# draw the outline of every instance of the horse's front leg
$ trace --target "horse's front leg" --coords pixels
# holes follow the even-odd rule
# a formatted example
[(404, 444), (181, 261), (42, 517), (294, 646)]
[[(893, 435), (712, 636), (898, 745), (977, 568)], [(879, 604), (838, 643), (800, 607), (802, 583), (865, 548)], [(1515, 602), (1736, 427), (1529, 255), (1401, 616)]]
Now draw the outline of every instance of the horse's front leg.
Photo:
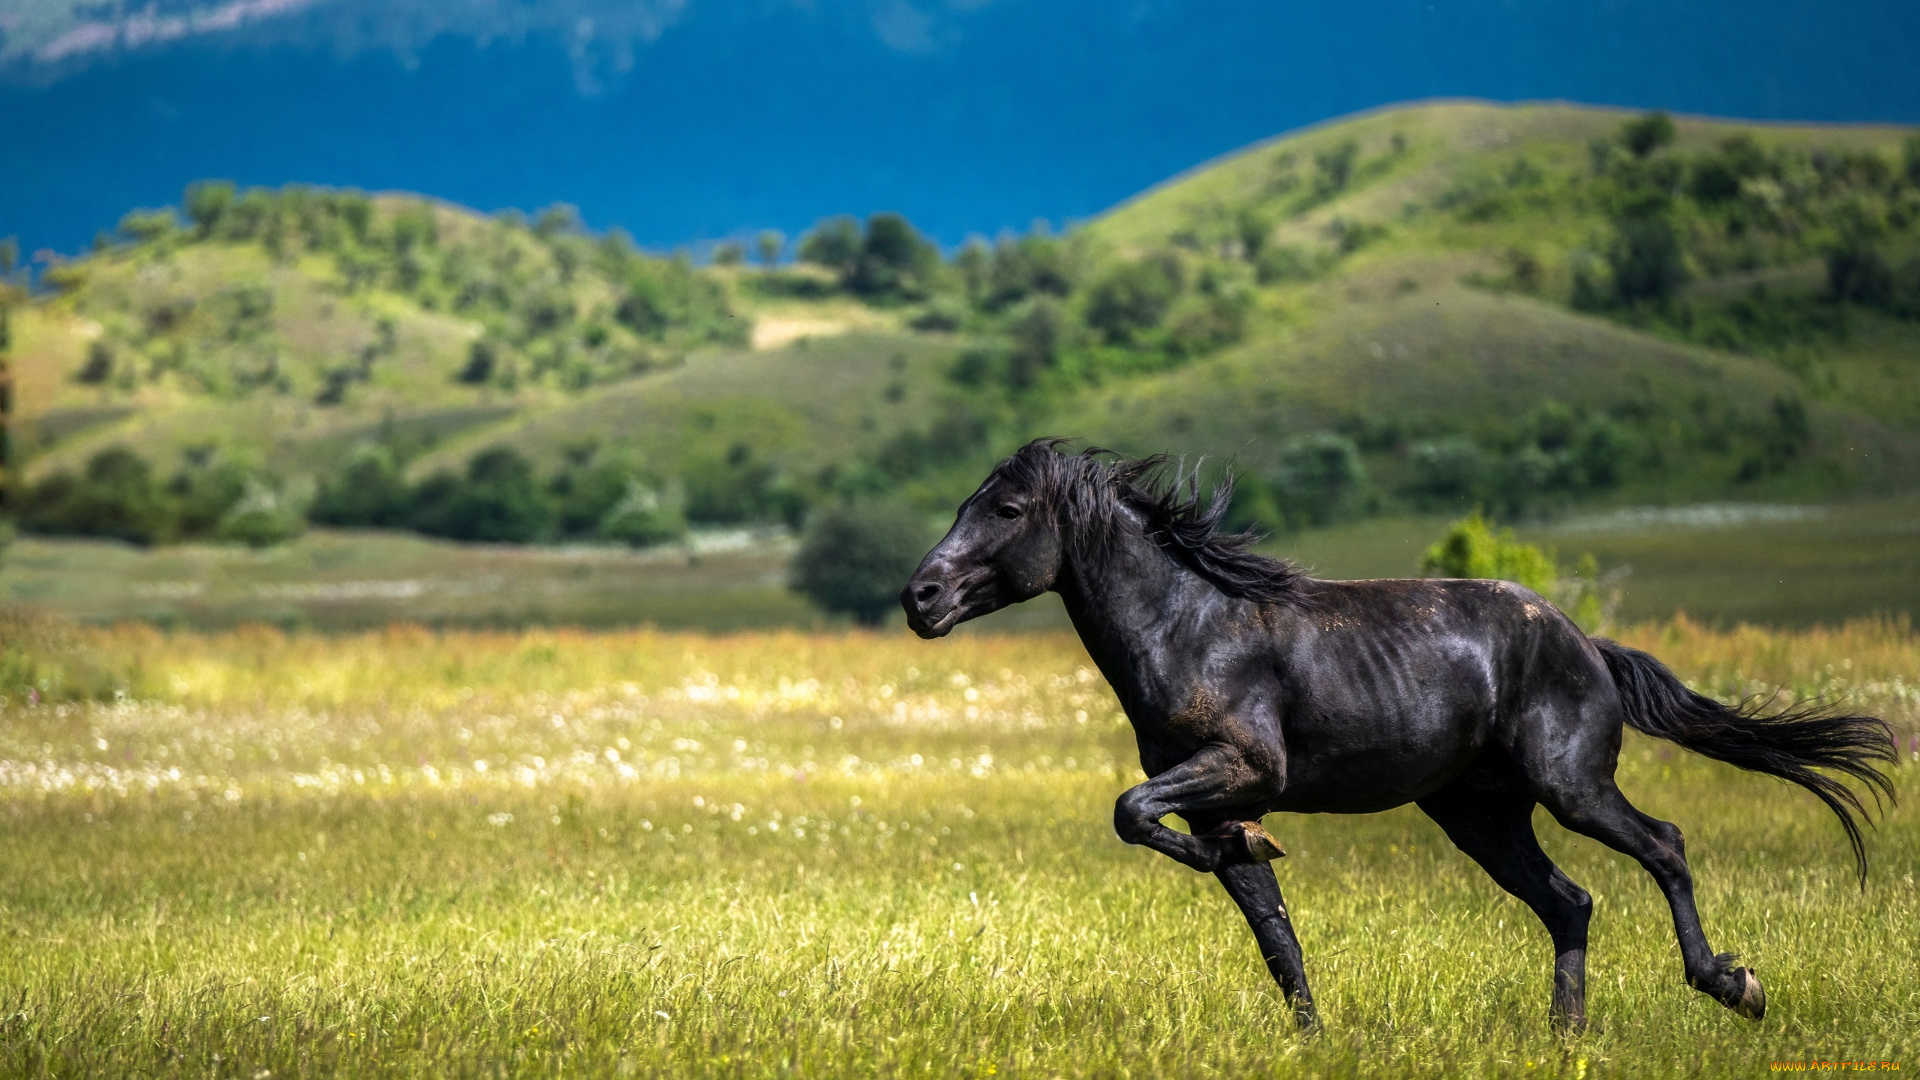
[(1306, 978), (1302, 949), (1292, 926), (1272, 868), (1264, 864), (1242, 864), (1222, 868), (1215, 873), (1247, 920), (1257, 940), (1267, 967), (1294, 1011), (1297, 1022), (1302, 1029), (1317, 1029), (1319, 1021)]
[[(1306, 979), (1302, 953), (1269, 861), (1284, 853), (1254, 819), (1279, 789), (1281, 781), (1251, 764), (1238, 748), (1213, 744), (1181, 764), (1126, 792), (1116, 804), (1116, 830), (1124, 840), (1152, 847), (1199, 871), (1214, 872), (1250, 924), (1268, 968), (1303, 1028), (1317, 1027), (1317, 1017)], [(1159, 823), (1169, 813), (1180, 813), (1194, 829), (1194, 835), (1181, 834)]]
[[(1115, 830), (1125, 842), (1147, 846), (1201, 872), (1213, 872), (1224, 866), (1266, 862), (1285, 854), (1257, 822), (1261, 807), (1277, 794), (1282, 781), (1253, 765), (1238, 747), (1212, 743), (1183, 762), (1120, 795), (1115, 808)], [(1160, 823), (1169, 814), (1179, 814), (1195, 828), (1193, 834), (1182, 834)]]

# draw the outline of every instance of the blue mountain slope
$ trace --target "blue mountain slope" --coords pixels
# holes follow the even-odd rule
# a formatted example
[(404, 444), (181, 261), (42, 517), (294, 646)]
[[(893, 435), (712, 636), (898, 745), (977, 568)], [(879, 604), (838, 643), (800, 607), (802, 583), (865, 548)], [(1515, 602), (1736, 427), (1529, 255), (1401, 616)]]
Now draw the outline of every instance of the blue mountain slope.
[(179, 0), (161, 5), (3, 0), (0, 4), (0, 235), (19, 233), (26, 246), (76, 250), (129, 205), (170, 203), (187, 180), (214, 174), (265, 185), (296, 181), (420, 190), (485, 208), (575, 202), (594, 226), (618, 225), (660, 247), (769, 226), (795, 232), (825, 213), (901, 209), (949, 243), (972, 232), (1087, 217), (1172, 172), (1274, 132), (1389, 101), (1448, 94), (1510, 99), (1552, 97), (1758, 118), (1920, 121), (1920, 8), (1905, 0), (1619, 3), (1374, 0), (1368, 3), (1140, 0), (869, 0), (508, 3), (504, 0)]

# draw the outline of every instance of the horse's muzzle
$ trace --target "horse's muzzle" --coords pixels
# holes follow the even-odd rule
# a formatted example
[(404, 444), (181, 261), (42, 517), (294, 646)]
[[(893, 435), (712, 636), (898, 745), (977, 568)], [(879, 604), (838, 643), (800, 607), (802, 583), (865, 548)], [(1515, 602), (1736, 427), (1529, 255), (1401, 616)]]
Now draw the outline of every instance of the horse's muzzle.
[(964, 613), (963, 592), (932, 574), (916, 574), (902, 591), (900, 599), (909, 627), (922, 639), (932, 639), (944, 636), (960, 621)]

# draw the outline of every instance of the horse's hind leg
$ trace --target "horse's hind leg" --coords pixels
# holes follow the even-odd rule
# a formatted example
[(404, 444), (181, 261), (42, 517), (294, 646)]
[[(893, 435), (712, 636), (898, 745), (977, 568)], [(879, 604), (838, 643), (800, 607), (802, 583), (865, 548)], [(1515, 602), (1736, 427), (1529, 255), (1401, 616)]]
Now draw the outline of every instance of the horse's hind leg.
[(1541, 850), (1530, 821), (1534, 802), (1530, 796), (1512, 791), (1482, 791), (1453, 787), (1430, 796), (1417, 803), (1462, 851), (1475, 860), (1501, 887), (1528, 905), (1546, 927), (1556, 951), (1551, 1016), (1556, 1026), (1577, 1030), (1585, 1027), (1585, 958), (1592, 905), (1589, 894), (1570, 879)]
[(1302, 1028), (1313, 1029), (1319, 1024), (1306, 979), (1302, 951), (1293, 929), (1271, 865), (1266, 863), (1224, 866), (1215, 874), (1244, 915), (1253, 931), (1267, 966), (1295, 1013), (1296, 1020)]
[(1747, 968), (1733, 966), (1734, 955), (1713, 953), (1699, 921), (1681, 831), (1670, 823), (1647, 816), (1631, 805), (1610, 778), (1578, 794), (1542, 793), (1542, 801), (1563, 825), (1636, 859), (1656, 881), (1669, 902), (1689, 984), (1744, 1017), (1758, 1021), (1765, 1013), (1765, 993), (1757, 977)]

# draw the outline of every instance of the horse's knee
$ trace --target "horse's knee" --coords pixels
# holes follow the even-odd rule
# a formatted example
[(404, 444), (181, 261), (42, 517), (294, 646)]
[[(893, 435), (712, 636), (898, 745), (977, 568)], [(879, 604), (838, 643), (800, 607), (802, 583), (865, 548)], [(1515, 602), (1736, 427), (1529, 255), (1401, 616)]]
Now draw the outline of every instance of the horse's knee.
[(1116, 800), (1114, 822), (1115, 830), (1120, 839), (1130, 844), (1143, 844), (1158, 820), (1159, 815), (1153, 812), (1151, 796), (1138, 787), (1126, 791)]

